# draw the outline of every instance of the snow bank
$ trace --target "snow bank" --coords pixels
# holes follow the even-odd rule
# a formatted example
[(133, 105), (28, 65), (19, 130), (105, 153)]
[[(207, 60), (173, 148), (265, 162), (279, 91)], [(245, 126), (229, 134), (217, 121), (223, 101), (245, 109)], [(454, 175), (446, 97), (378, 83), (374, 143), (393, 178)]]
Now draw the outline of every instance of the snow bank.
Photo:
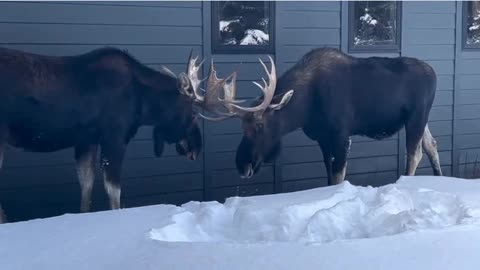
[(291, 193), (243, 198), (231, 198), (224, 204), (212, 202), (191, 202), (180, 207), (161, 205), (85, 214), (70, 214), (52, 218), (0, 225), (0, 270), (34, 269), (41, 270), (104, 270), (209, 269), (243, 270), (247, 269), (280, 270), (326, 269), (330, 270), (387, 269), (391, 270), (422, 269), (449, 270), (453, 269), (476, 270), (480, 264), (478, 253), (480, 249), (480, 181), (466, 180), (443, 177), (403, 177), (395, 184), (377, 188), (354, 186), (346, 182), (341, 185)]
[(328, 242), (338, 240), (377, 237), (425, 229), (436, 229), (463, 224), (471, 224), (474, 220), (472, 210), (461, 201), (458, 196), (429, 189), (411, 189), (395, 185), (390, 185), (378, 188), (352, 186), (349, 182), (344, 182), (326, 196), (321, 188), (297, 194), (301, 196), (309, 193), (318, 194), (318, 198), (310, 195), (304, 200), (290, 203), (279, 200), (264, 208), (259, 199), (239, 198), (230, 198), (223, 205), (215, 202), (202, 203), (194, 202), (183, 205), (181, 211), (170, 217), (169, 224), (151, 231), (150, 236), (155, 240), (176, 242), (221, 241), (245, 241), (249, 242), (272, 241)]

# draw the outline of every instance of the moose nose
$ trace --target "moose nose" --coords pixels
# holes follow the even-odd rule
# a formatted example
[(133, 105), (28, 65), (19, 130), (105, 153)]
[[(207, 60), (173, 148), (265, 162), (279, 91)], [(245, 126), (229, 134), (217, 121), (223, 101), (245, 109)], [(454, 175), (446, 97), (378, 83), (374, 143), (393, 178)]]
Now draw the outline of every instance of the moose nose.
[(197, 159), (197, 153), (195, 152), (189, 152), (188, 151), (187, 156), (188, 159), (193, 161)]
[(254, 174), (254, 170), (253, 169), (252, 164), (248, 164), (246, 167), (243, 175), (241, 175), (241, 178), (247, 179), (251, 178)]

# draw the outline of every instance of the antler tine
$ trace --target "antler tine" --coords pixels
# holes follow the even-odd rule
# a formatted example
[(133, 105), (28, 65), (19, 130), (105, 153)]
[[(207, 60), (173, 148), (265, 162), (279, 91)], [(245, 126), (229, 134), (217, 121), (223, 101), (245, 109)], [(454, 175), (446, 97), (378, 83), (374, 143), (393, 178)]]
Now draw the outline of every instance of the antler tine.
[(200, 84), (204, 81), (204, 79), (200, 80), (198, 74), (199, 71), (201, 67), (204, 62), (204, 60), (202, 60), (197, 66), (197, 61), (199, 57), (200, 56), (193, 57), (193, 48), (190, 52), (187, 65), (187, 75), (191, 83), (193, 90), (193, 94), (197, 102), (201, 102), (205, 99), (200, 88)]
[(263, 77), (262, 80), (264, 82), (264, 86), (262, 86), (256, 82), (252, 82), (256, 85), (263, 91), (264, 97), (262, 103), (256, 106), (252, 107), (242, 107), (235, 104), (231, 101), (231, 106), (238, 110), (248, 112), (252, 112), (261, 111), (267, 109), (273, 99), (276, 86), (276, 73), (275, 64), (272, 58), (268, 56), (270, 60), (272, 66), (270, 72), (264, 63), (260, 58), (259, 60), (264, 69), (267, 74), (269, 80), (268, 84)]

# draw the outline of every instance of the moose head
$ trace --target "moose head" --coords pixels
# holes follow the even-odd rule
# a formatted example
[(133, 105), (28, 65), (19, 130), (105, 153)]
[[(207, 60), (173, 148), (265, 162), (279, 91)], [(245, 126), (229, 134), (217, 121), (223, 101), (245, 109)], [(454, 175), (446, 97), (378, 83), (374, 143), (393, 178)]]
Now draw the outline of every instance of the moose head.
[(236, 166), (239, 173), (243, 178), (251, 178), (259, 169), (263, 162), (270, 162), (279, 155), (281, 147), (281, 136), (282, 122), (281, 118), (276, 117), (277, 113), (288, 104), (295, 92), (291, 90), (275, 95), (277, 79), (274, 60), (269, 56), (271, 67), (270, 72), (262, 59), (260, 62), (264, 69), (268, 77), (268, 82), (262, 78), (263, 85), (256, 82), (252, 82), (262, 90), (263, 96), (253, 100), (253, 107), (245, 107), (239, 105), (248, 101), (236, 99), (236, 82), (237, 72), (235, 71), (228, 77), (221, 79), (218, 78), (212, 61), (208, 78), (205, 99), (210, 108), (209, 112), (218, 114), (214, 117), (209, 117), (201, 114), (200, 116), (206, 119), (214, 121), (219, 121), (236, 116), (242, 120), (243, 137), (237, 149), (236, 156)]

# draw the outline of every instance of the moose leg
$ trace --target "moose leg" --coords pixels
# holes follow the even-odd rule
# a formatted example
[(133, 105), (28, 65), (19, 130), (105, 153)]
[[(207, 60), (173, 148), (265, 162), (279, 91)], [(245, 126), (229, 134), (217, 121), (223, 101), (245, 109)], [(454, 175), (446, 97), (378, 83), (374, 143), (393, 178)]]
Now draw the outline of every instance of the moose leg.
[(80, 209), (82, 213), (88, 212), (90, 210), (91, 200), (91, 195), (95, 177), (95, 168), (96, 158), (98, 147), (97, 145), (90, 145), (86, 146), (75, 146), (75, 155), (77, 172), (81, 189), (81, 204)]
[(433, 137), (429, 129), (428, 124), (425, 127), (423, 136), (422, 141), (423, 150), (424, 150), (428, 157), (434, 173), (434, 175), (439, 176), (443, 176), (440, 164), (438, 151), (437, 148), (437, 143), (435, 139)]
[(330, 185), (332, 178), (332, 164), (333, 158), (329, 143), (324, 143), (324, 140), (320, 140), (318, 141), (317, 141), (319, 145), (323, 155), (324, 161), (325, 166), (327, 174), (327, 184)]
[(332, 166), (332, 182), (329, 183), (329, 185), (334, 185), (339, 184), (344, 181), (346, 173), (347, 163), (347, 157), (351, 144), (351, 139), (343, 139), (333, 144), (333, 154), (334, 158)]
[(411, 176), (415, 175), (416, 170), (418, 165), (422, 158), (422, 139), (427, 121), (423, 121), (423, 119), (413, 117), (411, 121), (406, 125), (406, 142), (407, 160), (406, 175)]
[(111, 209), (120, 209), (121, 186), (120, 185), (121, 169), (126, 147), (124, 143), (120, 142), (106, 142), (101, 145), (102, 149), (102, 156), (101, 165), (103, 169), (104, 181), (104, 186), (109, 198), (110, 204)]

